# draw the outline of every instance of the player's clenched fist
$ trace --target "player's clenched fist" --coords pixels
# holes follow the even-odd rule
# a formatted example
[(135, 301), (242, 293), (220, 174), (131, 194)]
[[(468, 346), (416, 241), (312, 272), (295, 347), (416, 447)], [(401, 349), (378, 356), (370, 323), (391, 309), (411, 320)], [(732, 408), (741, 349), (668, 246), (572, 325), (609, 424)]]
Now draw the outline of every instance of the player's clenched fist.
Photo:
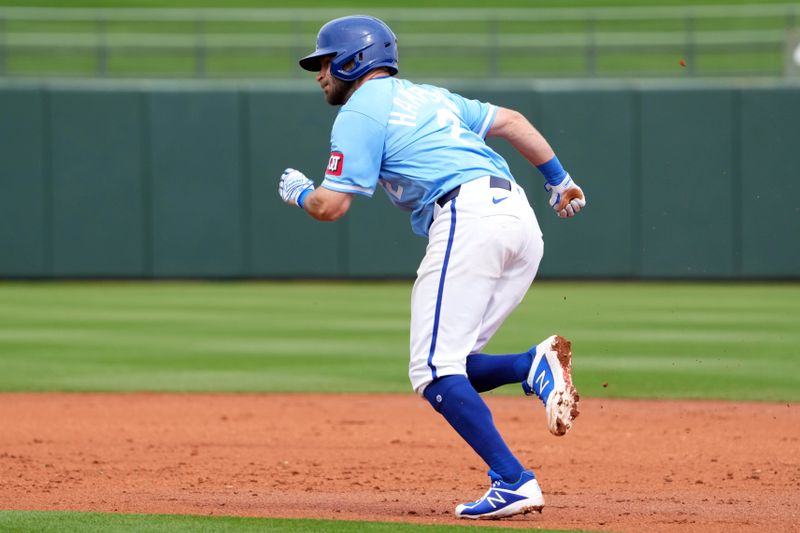
[(581, 188), (576, 185), (568, 173), (558, 185), (545, 184), (545, 189), (551, 193), (549, 204), (560, 218), (572, 217), (582, 209), (586, 204), (585, 196)]
[(303, 199), (306, 194), (314, 190), (314, 183), (301, 172), (291, 168), (286, 168), (280, 179), (278, 190), (281, 199), (288, 204), (303, 207)]

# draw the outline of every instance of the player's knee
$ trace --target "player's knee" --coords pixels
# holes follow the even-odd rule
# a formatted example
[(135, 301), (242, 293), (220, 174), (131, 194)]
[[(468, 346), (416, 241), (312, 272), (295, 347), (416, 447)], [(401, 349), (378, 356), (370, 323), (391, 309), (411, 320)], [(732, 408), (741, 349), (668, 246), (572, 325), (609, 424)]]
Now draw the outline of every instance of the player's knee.
[(410, 367), (408, 376), (413, 390), (418, 396), (424, 398), (424, 392), (426, 388), (431, 382), (433, 379), (429, 372), (422, 372), (412, 364)]
[(423, 395), (436, 411), (440, 412), (445, 401), (452, 391), (458, 391), (461, 384), (468, 383), (466, 376), (456, 375), (449, 375), (431, 381), (423, 391)]

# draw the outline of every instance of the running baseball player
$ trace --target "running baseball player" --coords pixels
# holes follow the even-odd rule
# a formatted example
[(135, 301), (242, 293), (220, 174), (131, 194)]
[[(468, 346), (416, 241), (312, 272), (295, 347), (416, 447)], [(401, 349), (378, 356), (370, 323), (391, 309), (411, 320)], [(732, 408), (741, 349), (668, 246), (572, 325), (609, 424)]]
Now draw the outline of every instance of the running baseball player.
[(565, 435), (578, 413), (578, 395), (571, 379), (571, 343), (555, 335), (518, 354), (488, 355), (480, 352), (510, 313), (520, 303), (534, 279), (543, 253), (542, 233), (524, 190), (517, 184), (505, 160), (485, 143), (485, 136), (502, 137), (542, 172), (551, 207), (560, 218), (574, 217), (586, 204), (583, 192), (564, 169), (548, 143), (523, 115), (516, 111), (465, 98), (436, 86), (416, 84), (399, 78), (396, 36), (384, 22), (369, 16), (349, 16), (330, 21), (319, 30), (315, 52), (299, 60), (301, 68), (314, 72), (328, 104), (341, 107), (333, 125), (329, 163), (319, 189), (301, 172), (288, 167), (280, 178), (279, 193), (284, 202), (301, 208), (317, 220), (334, 221), (347, 213), (354, 195), (372, 196), (379, 185), (397, 207), (411, 212), (412, 231), (428, 238), (427, 251), (418, 269), (412, 293), (409, 378), (415, 391), (429, 402), (488, 465), (491, 487), (481, 499), (456, 506), (458, 518), (497, 518), (543, 509), (544, 501), (536, 476), (513, 455), (494, 425), (492, 415), (479, 393), (510, 383), (521, 383), (525, 394), (537, 396), (544, 405), (548, 428), (554, 435)]

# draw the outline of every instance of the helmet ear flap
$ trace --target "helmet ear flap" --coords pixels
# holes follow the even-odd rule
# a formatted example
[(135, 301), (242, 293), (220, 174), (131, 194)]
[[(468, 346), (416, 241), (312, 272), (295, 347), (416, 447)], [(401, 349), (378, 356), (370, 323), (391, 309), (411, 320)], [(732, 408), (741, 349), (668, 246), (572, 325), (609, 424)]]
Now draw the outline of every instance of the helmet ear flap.
[(345, 81), (353, 81), (364, 74), (354, 75), (364, 70), (364, 59), (365, 55), (363, 50), (359, 51), (342, 58), (334, 57), (331, 63), (331, 74), (336, 77)]

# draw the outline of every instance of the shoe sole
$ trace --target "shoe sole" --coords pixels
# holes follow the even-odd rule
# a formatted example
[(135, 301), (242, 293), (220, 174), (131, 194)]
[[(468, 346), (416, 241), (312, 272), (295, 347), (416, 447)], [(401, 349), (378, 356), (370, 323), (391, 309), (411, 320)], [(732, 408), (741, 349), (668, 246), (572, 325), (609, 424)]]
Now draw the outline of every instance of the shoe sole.
[(555, 352), (561, 371), (564, 387), (555, 389), (552, 397), (548, 403), (548, 428), (553, 435), (564, 436), (572, 426), (572, 422), (578, 417), (579, 413), (578, 405), (580, 397), (572, 382), (571, 370), (572, 366), (571, 362), (572, 356), (570, 341), (560, 336), (555, 335), (551, 344), (551, 350)]
[(534, 512), (539, 512), (541, 515), (544, 505), (535, 505), (533, 506), (526, 506), (511, 510), (510, 512), (507, 512), (508, 508), (499, 510), (494, 513), (479, 515), (456, 515), (459, 518), (478, 520), (495, 520), (508, 517), (527, 514)]

